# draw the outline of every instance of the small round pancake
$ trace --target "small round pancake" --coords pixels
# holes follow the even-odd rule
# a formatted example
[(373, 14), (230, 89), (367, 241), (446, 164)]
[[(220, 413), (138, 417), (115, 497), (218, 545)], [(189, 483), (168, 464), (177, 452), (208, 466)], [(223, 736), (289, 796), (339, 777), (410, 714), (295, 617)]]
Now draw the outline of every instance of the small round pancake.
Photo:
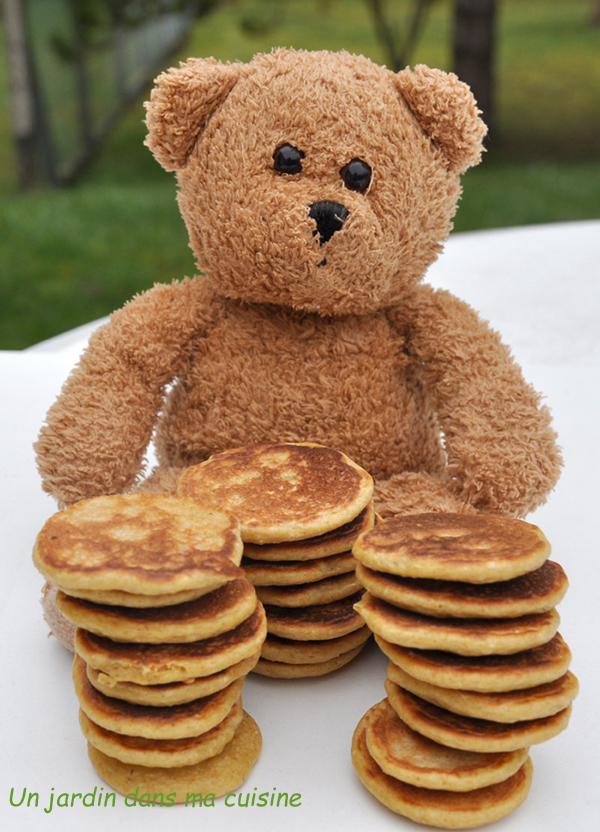
[(56, 605), (66, 618), (85, 630), (118, 642), (136, 642), (154, 644), (191, 642), (213, 637), (233, 629), (252, 614), (256, 608), (257, 599), (254, 587), (245, 577), (241, 577), (193, 601), (168, 607), (152, 608), (135, 608), (101, 605), (68, 596), (61, 592), (57, 594)]
[(337, 638), (320, 641), (301, 641), (282, 638), (268, 634), (261, 652), (261, 658), (271, 662), (295, 664), (312, 664), (330, 660), (366, 642), (371, 634), (367, 627), (363, 626), (358, 630)]
[(365, 644), (361, 644), (353, 649), (327, 661), (297, 664), (270, 661), (261, 658), (253, 670), (257, 674), (274, 678), (304, 678), (322, 676), (332, 672), (344, 666), (354, 659), (360, 652)]
[(134, 765), (122, 762), (103, 753), (88, 742), (88, 754), (96, 772), (114, 789), (124, 795), (135, 794), (137, 789), (138, 802), (144, 800), (141, 805), (153, 805), (154, 795), (164, 795), (165, 802), (172, 794), (175, 803), (184, 803), (189, 796), (208, 795), (222, 796), (239, 788), (249, 774), (261, 751), (262, 739), (257, 723), (245, 711), (243, 718), (232, 739), (219, 754), (196, 764), (172, 768)]
[(89, 665), (105, 674), (111, 682), (129, 682), (142, 685), (150, 685), (183, 682), (191, 678), (210, 676), (256, 653), (261, 647), (266, 635), (266, 618), (263, 606), (259, 602), (255, 611), (248, 619), (232, 630), (209, 639), (188, 643), (154, 645), (150, 644), (118, 643), (78, 628), (75, 637), (75, 650)]
[(527, 749), (496, 753), (484, 753), (452, 749), (434, 742), (413, 731), (399, 718), (386, 698), (368, 712), (370, 716), (366, 729), (366, 740), (369, 753), (385, 773), (403, 782), (422, 788), (465, 792), (502, 782), (515, 773), (528, 757)]
[(477, 656), (497, 654), (505, 655), (529, 649), (549, 641), (556, 634), (560, 621), (558, 613), (554, 610), (536, 615), (529, 615), (514, 619), (471, 619), (437, 618), (399, 609), (373, 596), (366, 592), (355, 608), (360, 612), (370, 629), (388, 641), (402, 646), (426, 650), (436, 649), (453, 652), (465, 656)]
[(550, 555), (550, 544), (538, 527), (525, 521), (508, 518), (466, 514), (428, 513), (416, 515), (398, 516), (385, 521), (360, 537), (352, 549), (357, 560), (374, 570), (407, 577), (478, 583), (488, 583), (509, 580), (539, 568)]
[(455, 690), (435, 686), (412, 677), (391, 662), (388, 667), (388, 678), (402, 688), (424, 700), (454, 713), (470, 717), (504, 723), (510, 723), (543, 718), (557, 713), (567, 707), (577, 696), (579, 688), (577, 678), (569, 671), (563, 676), (553, 682), (522, 690), (497, 693), (487, 693)]
[(253, 560), (244, 556), (241, 564), (245, 571), (247, 577), (255, 587), (262, 586), (286, 586), (300, 584), (311, 583), (335, 576), (350, 573), (354, 573), (357, 563), (350, 551), (339, 554), (308, 561), (291, 561), (279, 563), (268, 561)]
[(38, 535), (33, 552), (34, 565), (48, 578), (66, 590), (121, 591), (138, 595), (162, 595), (200, 589), (215, 589), (238, 577), (243, 547), (241, 541), (238, 520), (222, 511), (204, 510), (193, 501), (165, 495), (137, 493), (121, 495), (103, 496), (81, 501), (54, 515), (47, 521)]
[(316, 582), (291, 586), (257, 587), (256, 592), (260, 600), (265, 604), (283, 607), (304, 607), (319, 604), (325, 604), (340, 600), (354, 594), (363, 588), (353, 572), (328, 578)]
[(137, 705), (117, 699), (104, 696), (91, 685), (87, 676), (85, 662), (76, 654), (73, 667), (73, 677), (76, 693), (82, 709), (91, 720), (102, 727), (120, 734), (155, 739), (176, 739), (198, 735), (209, 730), (223, 720), (241, 694), (245, 678), (238, 679), (226, 688), (214, 694), (180, 705), (164, 707), (156, 707)]
[(323, 534), (348, 523), (362, 511), (373, 496), (373, 481), (370, 475), (342, 453), (315, 443), (290, 444), (275, 442), (228, 450), (186, 470), (179, 481), (177, 494), (193, 499), (205, 506), (234, 514), (242, 525), (242, 540), (261, 544), (303, 539)]
[(467, 657), (439, 650), (417, 650), (394, 645), (376, 634), (375, 639), (380, 648), (391, 661), (415, 678), (445, 688), (486, 692), (499, 692), (526, 689), (551, 682), (566, 674), (571, 661), (571, 652), (558, 632), (548, 643), (531, 649), (506, 656), (494, 655), (478, 657)]
[(418, 823), (446, 829), (473, 828), (503, 818), (521, 805), (527, 797), (531, 783), (533, 769), (530, 758), (511, 777), (497, 784), (465, 792), (456, 792), (437, 789), (420, 788), (403, 782), (384, 773), (369, 752), (366, 738), (371, 716), (370, 710), (360, 721), (354, 733), (352, 744), (352, 761), (359, 777), (368, 790), (382, 803), (393, 811)]
[(314, 605), (301, 608), (288, 608), (272, 606), (265, 606), (267, 617), (267, 629), (269, 633), (283, 638), (294, 639), (302, 641), (323, 640), (338, 638), (361, 628), (364, 624), (364, 620), (354, 607), (360, 597), (360, 593), (329, 604)]
[(129, 736), (109, 731), (93, 723), (80, 708), (79, 720), (82, 733), (93, 746), (108, 756), (133, 765), (158, 766), (169, 768), (195, 764), (220, 753), (231, 740), (243, 717), (241, 696), (225, 718), (213, 728), (199, 736), (172, 740), (160, 740)]
[(245, 677), (253, 668), (260, 657), (260, 650), (253, 655), (213, 675), (162, 685), (140, 685), (128, 682), (115, 682), (111, 678), (87, 665), (87, 673), (89, 681), (98, 691), (106, 696), (123, 700), (134, 704), (159, 707), (183, 704), (212, 694), (222, 690), (238, 678)]
[(562, 568), (555, 562), (548, 560), (539, 569), (511, 580), (484, 584), (401, 577), (372, 570), (360, 563), (357, 565), (356, 574), (362, 584), (371, 594), (396, 606), (426, 615), (441, 617), (460, 617), (505, 618), (545, 612), (553, 608), (563, 599), (568, 587), (568, 580)]
[(199, 589), (159, 595), (138, 595), (117, 590), (108, 591), (75, 589), (71, 587), (57, 586), (67, 596), (86, 600), (97, 604), (135, 608), (156, 608), (184, 603), (195, 600), (216, 589), (211, 586)]
[(272, 562), (303, 561), (319, 560), (328, 557), (349, 552), (360, 535), (374, 526), (376, 518), (372, 499), (367, 505), (354, 519), (338, 528), (324, 534), (302, 540), (283, 541), (279, 543), (261, 545), (248, 542), (244, 542), (244, 557), (252, 560)]
[(567, 727), (572, 710), (572, 705), (549, 717), (508, 724), (458, 715), (427, 702), (401, 688), (388, 678), (385, 682), (385, 687), (390, 703), (400, 719), (416, 732), (443, 745), (463, 750), (490, 753), (516, 750), (544, 742), (559, 734)]

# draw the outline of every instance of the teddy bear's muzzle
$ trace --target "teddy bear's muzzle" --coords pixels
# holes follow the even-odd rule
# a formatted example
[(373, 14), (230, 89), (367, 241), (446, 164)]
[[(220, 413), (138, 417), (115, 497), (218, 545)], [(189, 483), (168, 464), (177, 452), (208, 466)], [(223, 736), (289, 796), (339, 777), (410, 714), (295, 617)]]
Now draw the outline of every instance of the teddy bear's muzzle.
[(313, 232), (313, 236), (320, 235), (320, 247), (330, 240), (335, 232), (340, 230), (343, 226), (345, 221), (349, 215), (348, 209), (341, 204), (331, 201), (321, 201), (311, 204), (309, 211), (310, 218), (316, 221), (317, 229)]

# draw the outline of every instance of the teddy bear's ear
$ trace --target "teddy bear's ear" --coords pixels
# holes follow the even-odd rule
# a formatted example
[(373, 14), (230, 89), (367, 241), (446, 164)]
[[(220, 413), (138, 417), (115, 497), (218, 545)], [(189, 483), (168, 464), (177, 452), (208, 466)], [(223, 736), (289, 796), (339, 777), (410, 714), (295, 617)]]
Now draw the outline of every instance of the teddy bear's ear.
[(213, 113), (222, 104), (240, 76), (240, 64), (223, 64), (210, 57), (209, 59), (192, 59), (160, 75), (156, 80), (156, 85), (151, 94), (151, 100), (145, 104), (147, 112), (146, 121), (148, 132), (145, 142), (161, 165), (168, 171), (182, 169), (198, 137)]
[(425, 131), (442, 150), (449, 161), (450, 170), (462, 173), (471, 166), (479, 163), (483, 148), (481, 143), (488, 129), (479, 116), (479, 111), (469, 87), (458, 79), (456, 75), (422, 65), (417, 65), (412, 72), (408, 67), (395, 75), (396, 84), (403, 98)]

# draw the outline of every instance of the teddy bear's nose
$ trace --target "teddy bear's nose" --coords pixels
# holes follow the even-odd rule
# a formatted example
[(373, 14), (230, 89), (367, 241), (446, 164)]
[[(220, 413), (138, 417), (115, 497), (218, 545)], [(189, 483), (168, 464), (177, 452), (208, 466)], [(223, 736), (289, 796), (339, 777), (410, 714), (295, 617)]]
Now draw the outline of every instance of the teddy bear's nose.
[(316, 221), (317, 226), (317, 230), (313, 232), (313, 236), (320, 235), (320, 246), (329, 241), (335, 232), (341, 229), (349, 214), (348, 209), (341, 204), (331, 201), (321, 201), (311, 204), (309, 212), (309, 216)]

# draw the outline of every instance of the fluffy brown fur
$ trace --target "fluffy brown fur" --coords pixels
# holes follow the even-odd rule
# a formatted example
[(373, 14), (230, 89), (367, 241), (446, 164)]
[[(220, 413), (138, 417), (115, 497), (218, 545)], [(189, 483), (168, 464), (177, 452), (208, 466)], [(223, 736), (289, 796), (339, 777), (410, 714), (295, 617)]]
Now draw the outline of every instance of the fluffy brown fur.
[[(355, 55), (279, 50), (245, 64), (223, 65), (213, 60), (193, 60), (160, 76), (148, 107), (148, 145), (163, 166), (178, 173), (179, 202), (202, 277), (154, 288), (130, 302), (91, 338), (89, 347), (50, 411), (36, 447), (44, 488), (65, 505), (93, 495), (121, 492), (138, 486), (144, 453), (154, 430), (160, 466), (142, 488), (172, 491), (179, 470), (227, 448), (269, 440), (315, 440), (345, 452), (374, 475), (378, 509), (383, 515), (428, 510), (472, 511), (521, 516), (540, 504), (554, 485), (561, 465), (549, 414), (498, 337), (465, 303), (419, 282), (447, 238), (460, 193), (459, 174), (479, 161), (485, 129), (468, 88), (453, 76), (421, 66), (395, 74)], [(322, 200), (338, 203), (350, 212), (342, 227), (322, 246), (309, 207)], [(355, 158), (371, 166), (372, 180), (364, 194), (347, 188), (339, 172)], [(304, 153), (299, 173), (278, 173), (273, 152), (286, 143)]]

